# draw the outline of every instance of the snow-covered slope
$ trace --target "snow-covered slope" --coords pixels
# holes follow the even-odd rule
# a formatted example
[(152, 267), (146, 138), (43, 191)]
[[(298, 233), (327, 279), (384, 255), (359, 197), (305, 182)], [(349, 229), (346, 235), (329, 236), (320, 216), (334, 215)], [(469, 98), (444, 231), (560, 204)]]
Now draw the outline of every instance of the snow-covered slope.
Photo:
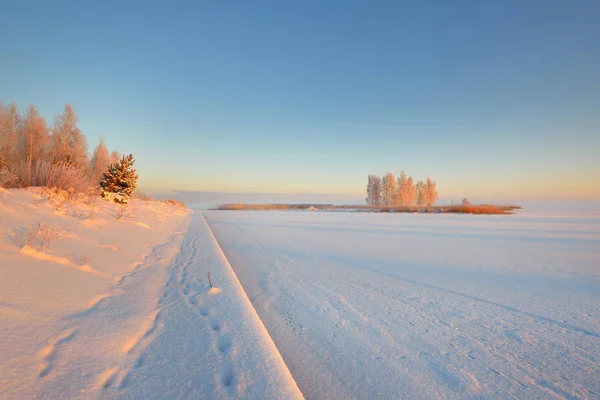
[[(130, 326), (121, 325), (118, 318), (107, 318), (101, 326), (85, 331), (80, 325), (83, 318), (92, 315), (112, 297), (122, 294), (133, 276), (148, 274), (144, 267), (168, 262), (177, 253), (177, 244), (189, 220), (189, 210), (163, 203), (135, 201), (128, 207), (108, 203), (99, 198), (67, 199), (59, 193), (43, 192), (39, 189), (1, 191), (0, 200), (0, 398), (23, 398), (38, 394), (76, 394), (95, 379), (91, 373), (85, 378), (62, 385), (60, 393), (48, 391), (52, 382), (59, 382), (66, 371), (78, 371), (82, 376), (90, 372), (85, 363), (95, 364), (94, 352), (105, 352), (127, 336), (139, 321), (136, 315), (131, 315)], [(101, 329), (111, 334), (103, 337), (93, 329)], [(41, 241), (54, 235), (58, 236), (47, 244)], [(83, 363), (73, 363), (78, 357)]]
[[(48, 198), (37, 189), (2, 191), (0, 201), (0, 399), (43, 398), (220, 398), (243, 397), (266, 398), (300, 398), (301, 394), (200, 214), (191, 215), (189, 210), (166, 203), (134, 201), (126, 207), (90, 199), (65, 199), (57, 194)], [(215, 289), (209, 290), (206, 274), (209, 268)]]
[(504, 216), (321, 213), (208, 211), (206, 219), (303, 393), (310, 399), (435, 398), (466, 398), (589, 399), (600, 398), (600, 213), (526, 213)]
[[(201, 214), (196, 212), (182, 243), (181, 251), (168, 273), (169, 277), (165, 284), (149, 334), (143, 335), (150, 338), (148, 345), (144, 343), (134, 353), (133, 364), (122, 369), (126, 373), (120, 380), (120, 386), (104, 392), (105, 397), (113, 393), (117, 398), (196, 399), (240, 398), (255, 399), (296, 399), (302, 396), (286, 365), (247, 297)], [(162, 330), (157, 336), (152, 332), (155, 326)], [(213, 286), (210, 290), (208, 279), (209, 270)]]

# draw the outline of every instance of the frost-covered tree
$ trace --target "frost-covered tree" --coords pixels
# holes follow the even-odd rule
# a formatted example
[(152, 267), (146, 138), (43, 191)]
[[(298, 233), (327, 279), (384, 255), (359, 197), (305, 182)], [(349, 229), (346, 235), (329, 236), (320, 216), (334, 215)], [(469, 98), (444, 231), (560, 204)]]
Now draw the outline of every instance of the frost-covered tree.
[(397, 178), (397, 181), (395, 186), (396, 188), (393, 195), (392, 204), (395, 205), (401, 205), (401, 202), (399, 186), (399, 178)]
[(21, 161), (27, 162), (27, 186), (29, 186), (32, 178), (32, 169), (37, 163), (46, 159), (49, 136), (45, 119), (39, 113), (33, 105), (29, 105), (19, 130), (19, 134), (17, 146), (17, 158)]
[(425, 200), (427, 206), (430, 207), (434, 206), (439, 197), (437, 192), (436, 183), (434, 182), (429, 178), (427, 178), (427, 182), (425, 186), (426, 197)]
[(16, 157), (18, 136), (19, 132), (19, 125), (20, 117), (16, 103), (12, 102), (9, 106), (5, 106), (0, 102), (0, 168), (8, 165), (12, 163)]
[(54, 125), (52, 130), (51, 153), (53, 162), (58, 163), (67, 163), (82, 168), (86, 168), (88, 164), (88, 149), (86, 137), (77, 126), (78, 118), (71, 105), (67, 104), (64, 109), (64, 111), (55, 118)]
[(104, 174), (100, 182), (101, 192), (102, 197), (112, 200), (118, 203), (128, 203), (129, 198), (133, 193), (137, 187), (137, 182), (138, 176), (133, 166), (135, 162), (131, 153), (127, 156), (123, 156), (117, 163), (113, 163), (109, 165), (108, 169)]
[(406, 198), (405, 200), (407, 201), (406, 205), (414, 205), (416, 201), (417, 197), (417, 193), (412, 176), (408, 178), (406, 189)]
[(426, 186), (424, 182), (419, 180), (416, 184), (416, 195), (417, 199), (416, 199), (418, 207), (419, 206), (423, 206), (427, 204), (427, 199)]
[(103, 174), (107, 169), (110, 164), (109, 159), (109, 152), (102, 136), (99, 143), (95, 148), (90, 163), (90, 174), (93, 182), (98, 183), (101, 178)]
[(373, 189), (372, 180), (372, 175), (369, 175), (368, 178), (368, 182), (366, 188), (367, 194), (366, 201), (367, 205), (372, 206), (373, 204), (373, 198), (372, 187)]
[(379, 176), (370, 174), (368, 177), (367, 194), (367, 202), (369, 205), (376, 206), (381, 204), (381, 179)]
[(462, 205), (470, 205), (471, 203), (468, 198), (463, 198), (462, 203)]
[(414, 205), (417, 197), (415, 186), (412, 177), (407, 177), (406, 172), (402, 171), (401, 175), (398, 179), (398, 194), (399, 200), (398, 204), (403, 206), (407, 206)]
[(109, 164), (113, 164), (118, 162), (119, 161), (121, 157), (120, 153), (116, 150), (115, 150), (111, 152), (109, 159)]
[(382, 179), (382, 199), (384, 205), (392, 205), (395, 196), (396, 188), (396, 180), (393, 174), (389, 172), (387, 172)]
[(382, 205), (383, 203), (382, 196), (383, 198), (382, 192), (383, 188), (382, 183), (382, 181), (380, 177), (376, 175), (373, 184), (374, 182), (374, 190), (373, 192), (375, 196), (375, 205)]
[(403, 170), (399, 178), (398, 177), (397, 189), (397, 193), (398, 193), (397, 197), (398, 199), (397, 204), (399, 204), (403, 206), (409, 205), (408, 196), (407, 198), (408, 190), (408, 179), (406, 174)]

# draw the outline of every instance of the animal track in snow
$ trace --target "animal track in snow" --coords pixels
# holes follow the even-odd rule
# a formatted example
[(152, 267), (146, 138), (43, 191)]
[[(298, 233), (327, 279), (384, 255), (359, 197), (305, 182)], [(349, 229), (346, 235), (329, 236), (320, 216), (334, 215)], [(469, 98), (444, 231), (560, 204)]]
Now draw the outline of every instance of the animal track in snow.
[(130, 353), (141, 341), (151, 335), (156, 329), (158, 325), (161, 311), (157, 311), (151, 321), (145, 324), (144, 325), (142, 330), (137, 334), (131, 337), (125, 344), (122, 348), (122, 351), (126, 353)]
[(202, 316), (206, 316), (205, 317), (209, 315), (209, 311), (207, 307), (203, 305), (199, 307), (198, 310)]
[(221, 327), (222, 326), (220, 321), (217, 318), (213, 317), (210, 320), (210, 324), (211, 328), (215, 331), (218, 331)]
[(229, 350), (231, 346), (232, 342), (230, 337), (226, 336), (222, 336), (218, 341), (218, 348), (220, 352), (225, 352)]
[(226, 364), (223, 368), (222, 370), (221, 377), (221, 382), (224, 386), (228, 387), (232, 386), (235, 377), (234, 374), (233, 368), (230, 364)]
[(57, 356), (59, 347), (64, 343), (71, 341), (75, 336), (77, 332), (75, 328), (70, 329), (65, 331), (41, 351), (40, 353), (43, 357), (46, 364), (42, 368), (38, 376), (41, 378), (43, 378), (49, 374), (52, 369)]
[(118, 372), (117, 368), (106, 369), (99, 377), (98, 380), (97, 388), (102, 389), (110, 387), (113, 383), (114, 382)]
[(133, 365), (134, 370), (135, 369), (139, 368), (143, 366), (145, 362), (145, 354), (142, 354), (135, 362)]

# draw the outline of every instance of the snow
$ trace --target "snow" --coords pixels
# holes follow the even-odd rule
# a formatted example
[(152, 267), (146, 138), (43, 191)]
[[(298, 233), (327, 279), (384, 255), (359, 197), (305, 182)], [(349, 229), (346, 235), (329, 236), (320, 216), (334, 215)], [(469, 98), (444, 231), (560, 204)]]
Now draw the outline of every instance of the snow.
[(432, 214), (394, 214), (208, 211), (205, 218), (295, 379), (306, 398), (348, 399), (385, 398), (600, 398), (600, 212), (522, 212), (506, 216), (487, 216)]
[[(301, 393), (264, 326), (257, 315), (201, 215), (171, 204), (133, 200), (126, 207), (96, 198), (66, 199), (58, 194), (43, 194), (40, 189), (0, 191), (0, 395), (1, 399), (42, 398), (302, 398)], [(207, 280), (208, 269), (214, 286), (210, 289)]]
[(122, 399), (207, 398), (340, 398), (600, 398), (600, 211), (522, 212), (504, 217), (442, 214), (208, 211), (203, 214), (163, 202), (133, 200), (126, 207), (96, 198), (65, 198), (64, 194), (35, 189), (0, 191), (0, 398), (116, 398)]

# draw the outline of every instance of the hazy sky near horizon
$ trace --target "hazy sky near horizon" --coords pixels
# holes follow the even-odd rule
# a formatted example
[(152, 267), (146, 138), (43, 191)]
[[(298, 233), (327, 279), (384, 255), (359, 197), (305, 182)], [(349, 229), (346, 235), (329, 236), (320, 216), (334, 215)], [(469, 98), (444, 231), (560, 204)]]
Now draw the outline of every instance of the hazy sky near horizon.
[(40, 1), (2, 2), (0, 22), (0, 102), (16, 101), (22, 110), (32, 102), (50, 122), (66, 103), (73, 104), (92, 149), (103, 134), (110, 148), (135, 154), (142, 187), (147, 190), (247, 191), (289, 193), (340, 193), (363, 196), (368, 174), (406, 171), (417, 179), (433, 178), (445, 198), (600, 198), (600, 1), (353, 1), (308, 1), (82, 2)]

